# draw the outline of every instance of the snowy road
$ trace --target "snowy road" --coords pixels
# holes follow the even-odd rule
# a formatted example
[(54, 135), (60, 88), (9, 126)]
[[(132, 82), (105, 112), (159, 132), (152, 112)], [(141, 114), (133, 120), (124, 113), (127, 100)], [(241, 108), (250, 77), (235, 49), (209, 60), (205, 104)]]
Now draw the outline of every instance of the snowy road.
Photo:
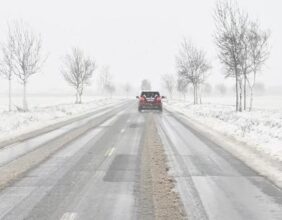
[(175, 178), (177, 182), (177, 188), (180, 193), (188, 218), (189, 219), (230, 219), (246, 219), (250, 220), (281, 219), (282, 213), (282, 191), (275, 186), (266, 179), (258, 174), (225, 150), (210, 141), (205, 137), (188, 126), (183, 119), (179, 120), (176, 113), (171, 113), (167, 112), (162, 115), (157, 117), (158, 124), (162, 141), (167, 152), (172, 174)]
[(187, 126), (184, 121), (179, 121), (174, 113), (143, 112), (139, 114), (135, 103), (130, 103), (114, 114), (105, 114), (100, 117), (108, 117), (98, 125), (54, 153), (46, 160), (0, 191), (0, 219), (140, 219), (154, 219), (154, 210), (151, 215), (142, 215), (140, 185), (142, 149), (144, 142), (144, 136), (147, 121), (153, 119), (157, 127), (168, 158), (170, 168), (169, 173), (176, 179), (176, 187), (179, 192), (188, 219), (281, 219), (282, 213), (282, 191), (273, 185), (227, 152)]

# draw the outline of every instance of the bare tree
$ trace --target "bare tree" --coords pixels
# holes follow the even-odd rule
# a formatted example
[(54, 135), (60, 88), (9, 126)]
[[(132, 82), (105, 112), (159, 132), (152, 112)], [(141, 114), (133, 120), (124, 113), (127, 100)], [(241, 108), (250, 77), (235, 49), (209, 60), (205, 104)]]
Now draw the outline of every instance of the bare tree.
[(163, 74), (165, 75), (161, 75), (163, 76), (161, 77), (164, 88), (168, 91), (170, 98), (171, 99), (172, 99), (173, 93), (175, 89), (175, 80), (173, 75), (169, 74)]
[[(252, 109), (253, 97), (253, 89), (255, 85), (257, 73), (262, 67), (269, 55), (269, 48), (268, 41), (270, 32), (262, 31), (257, 22), (250, 21), (248, 14), (239, 8), (237, 4), (233, 2), (219, 1), (216, 8), (215, 13), (216, 28), (215, 39), (217, 45), (219, 49), (219, 58), (226, 68), (226, 77), (234, 77), (236, 84), (236, 110), (238, 111), (246, 110), (247, 106), (247, 82), (250, 90), (250, 110)], [(242, 106), (242, 98), (244, 102)]]
[(113, 81), (113, 77), (110, 71), (110, 67), (106, 65), (101, 68), (99, 80), (100, 86), (102, 91), (111, 96), (110, 97), (112, 98), (113, 93), (117, 90), (116, 89), (112, 81)]
[(250, 69), (250, 73), (247, 77), (247, 81), (249, 86), (250, 92), (250, 105), (249, 110), (251, 111), (253, 107), (253, 98), (254, 88), (256, 84), (256, 78), (257, 74), (261, 69), (267, 59), (268, 59), (270, 52), (269, 42), (268, 44), (270, 34), (269, 32), (261, 30), (258, 23), (256, 22), (252, 22), (248, 31), (247, 39), (249, 50), (249, 57)]
[(127, 82), (124, 86), (124, 90), (126, 94), (126, 95), (128, 99), (128, 95), (129, 93), (132, 89), (131, 85), (128, 83)]
[(40, 35), (35, 35), (30, 28), (22, 22), (16, 22), (11, 26), (9, 28), (9, 41), (11, 41), (9, 48), (12, 52), (11, 56), (13, 60), (13, 72), (23, 86), (23, 110), (26, 111), (28, 110), (26, 95), (26, 90), (29, 77), (39, 72), (46, 58), (42, 56), (42, 43)]
[(14, 62), (13, 57), (14, 41), (11, 35), (9, 33), (7, 40), (1, 46), (1, 52), (0, 68), (0, 72), (3, 77), (8, 80), (8, 87), (9, 89), (8, 96), (9, 101), (8, 108), (10, 112), (12, 109), (12, 78), (14, 71)]
[(222, 83), (221, 84), (217, 84), (216, 87), (217, 91), (221, 94), (219, 95), (226, 95), (227, 90), (226, 86)]
[(205, 53), (201, 50), (198, 49), (184, 39), (181, 45), (178, 56), (176, 57), (176, 61), (178, 72), (179, 77), (180, 77), (186, 80), (191, 83), (192, 83), (193, 87), (194, 99), (194, 104), (198, 104), (201, 99), (200, 94), (201, 89), (200, 88), (201, 84), (205, 82), (206, 78), (207, 71), (211, 68), (207, 61)]
[(95, 69), (95, 62), (90, 59), (89, 57), (85, 57), (85, 56), (82, 50), (77, 48), (73, 48), (71, 54), (67, 54), (64, 59), (63, 65), (61, 69), (61, 73), (62, 73), (65, 79), (68, 84), (75, 88), (76, 92), (76, 98), (75, 103), (82, 103), (82, 97), (84, 90), (85, 86), (89, 85)]
[(113, 77), (111, 73), (110, 72), (110, 67), (106, 65), (107, 66), (102, 66), (102, 67), (100, 71), (99, 77), (99, 81), (100, 87), (102, 92), (106, 92), (107, 94), (109, 92), (109, 88), (111, 88), (112, 83), (112, 79)]
[(236, 111), (242, 111), (242, 84), (244, 75), (247, 71), (246, 55), (247, 55), (245, 42), (247, 30), (248, 20), (248, 15), (244, 12), (234, 3), (227, 1), (218, 1), (215, 11), (215, 16), (214, 16), (216, 25), (215, 40), (217, 46), (219, 50), (219, 54), (218, 56), (221, 62), (225, 66), (226, 72), (226, 77), (234, 77), (236, 85)]
[(177, 83), (177, 91), (183, 95), (184, 100), (186, 99), (186, 95), (188, 91), (189, 80), (188, 82), (187, 80), (183, 78), (178, 76)]
[(149, 80), (145, 79), (143, 79), (141, 83), (141, 90), (151, 90), (151, 84)]
[(111, 83), (110, 84), (106, 84), (105, 86), (105, 90), (110, 96), (111, 99), (116, 90), (115, 86)]

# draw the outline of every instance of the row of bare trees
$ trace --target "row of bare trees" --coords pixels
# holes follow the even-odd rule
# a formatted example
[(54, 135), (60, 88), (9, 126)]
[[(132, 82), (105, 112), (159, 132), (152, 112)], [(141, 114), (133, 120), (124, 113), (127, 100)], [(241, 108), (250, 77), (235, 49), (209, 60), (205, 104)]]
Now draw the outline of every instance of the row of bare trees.
[(28, 106), (26, 96), (27, 86), (29, 78), (34, 74), (39, 73), (40, 69), (46, 58), (42, 54), (42, 45), (41, 36), (34, 34), (32, 30), (26, 25), (22, 22), (15, 22), (11, 25), (8, 25), (8, 34), (5, 40), (1, 45), (1, 50), (0, 71), (1, 75), (7, 79), (9, 88), (9, 112), (12, 108), (12, 81), (13, 77), (16, 77), (23, 87), (23, 106), (21, 110), (26, 111), (28, 110)]
[[(23, 22), (16, 21), (8, 25), (8, 33), (5, 41), (1, 43), (0, 58), (0, 75), (6, 79), (8, 83), (8, 97), (9, 101), (8, 108), (10, 112), (12, 109), (12, 81), (14, 77), (23, 85), (23, 101), (22, 108), (16, 106), (20, 111), (28, 111), (27, 94), (27, 86), (29, 78), (33, 75), (39, 72), (47, 57), (43, 55), (42, 46), (42, 41), (40, 35), (35, 34), (29, 26)], [(75, 89), (76, 95), (75, 103), (82, 103), (82, 96), (86, 86), (90, 85), (96, 66), (94, 60), (84, 54), (83, 50), (74, 47), (69, 54), (65, 55), (61, 69), (62, 74), (67, 83)], [(112, 95), (115, 90), (115, 88), (112, 82), (112, 77), (109, 71), (109, 67), (103, 67), (101, 71), (99, 84), (102, 85), (102, 89)]]
[(258, 22), (251, 19), (247, 13), (241, 9), (239, 7), (236, 2), (226, 1), (218, 1), (216, 7), (214, 17), (216, 26), (216, 30), (214, 36), (219, 53), (218, 57), (225, 68), (225, 77), (229, 78), (231, 77), (235, 79), (236, 91), (236, 111), (247, 110), (247, 90), (249, 90), (250, 96), (250, 103), (249, 110), (252, 110), (253, 104), (253, 92), (256, 82), (257, 75), (261, 70), (270, 53), (269, 40), (270, 35), (269, 31), (262, 30)]
[[(240, 111), (247, 110), (247, 99), (249, 94), (249, 110), (252, 110), (257, 75), (261, 70), (269, 56), (270, 52), (269, 40), (270, 32), (262, 29), (257, 20), (252, 20), (246, 12), (240, 9), (235, 1), (218, 1), (216, 5), (214, 16), (215, 24), (216, 28), (214, 36), (215, 42), (218, 49), (218, 56), (225, 69), (225, 78), (235, 78), (236, 111)], [(177, 78), (176, 84), (173, 75), (165, 74), (162, 77), (163, 86), (168, 92), (171, 98), (175, 86), (180, 94), (181, 92), (185, 97), (189, 85), (193, 85), (194, 104), (201, 103), (202, 88), (206, 80), (209, 71), (211, 67), (206, 57), (205, 52), (197, 48), (190, 42), (184, 39), (181, 44), (177, 57), (176, 55)], [(219, 89), (222, 93), (225, 87), (221, 86)]]

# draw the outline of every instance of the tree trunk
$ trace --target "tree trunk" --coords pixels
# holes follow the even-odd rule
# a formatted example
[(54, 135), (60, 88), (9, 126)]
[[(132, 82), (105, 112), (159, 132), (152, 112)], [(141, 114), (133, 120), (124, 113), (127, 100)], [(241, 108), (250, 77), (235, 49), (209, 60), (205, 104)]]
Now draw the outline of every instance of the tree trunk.
[(198, 104), (197, 98), (198, 100), (197, 94), (198, 96), (197, 91), (197, 84), (196, 83), (193, 85), (194, 89), (194, 104)]
[(193, 92), (194, 104), (196, 104), (196, 98), (195, 100), (196, 94), (195, 89), (195, 85), (193, 83)]
[(194, 85), (193, 89), (194, 87), (194, 104), (196, 104), (196, 85)]
[(78, 104), (79, 102), (79, 92), (77, 88), (76, 95), (75, 104)]
[(199, 94), (198, 91), (199, 93), (198, 88), (198, 84), (196, 84), (196, 104), (200, 103), (199, 102)]
[(239, 87), (240, 85), (239, 92), (239, 111), (242, 112), (242, 78), (239, 82)]
[(24, 111), (28, 111), (28, 108), (26, 96), (26, 81), (24, 81), (23, 86), (23, 109)]
[(251, 92), (250, 97), (250, 104), (249, 111), (251, 111), (253, 107), (253, 94), (254, 96), (253, 91), (256, 81), (256, 69), (254, 72), (254, 77), (252, 86), (250, 86), (250, 91), (251, 89), (250, 94)]
[(249, 111), (252, 111), (253, 105), (253, 88), (251, 88), (250, 91), (250, 104)]
[(238, 79), (237, 72), (235, 77), (236, 81), (236, 85), (235, 87), (236, 93), (236, 111), (239, 111), (239, 93), (238, 89), (239, 91), (238, 86)]
[(12, 81), (10, 77), (9, 80), (9, 95), (8, 93), (9, 99), (9, 111), (12, 111), (12, 93), (11, 95), (12, 91)]
[(247, 106), (247, 97), (246, 99), (247, 93), (247, 86), (246, 88), (247, 84), (246, 86), (247, 82), (246, 83), (247, 79), (246, 72), (244, 75), (244, 110), (246, 110)]
[(79, 91), (79, 104), (83, 103), (82, 102), (83, 86), (82, 88), (82, 85)]
[(82, 94), (79, 94), (79, 104), (83, 103), (82, 102)]
[(198, 90), (199, 92), (199, 103), (202, 104), (202, 89), (200, 85)]

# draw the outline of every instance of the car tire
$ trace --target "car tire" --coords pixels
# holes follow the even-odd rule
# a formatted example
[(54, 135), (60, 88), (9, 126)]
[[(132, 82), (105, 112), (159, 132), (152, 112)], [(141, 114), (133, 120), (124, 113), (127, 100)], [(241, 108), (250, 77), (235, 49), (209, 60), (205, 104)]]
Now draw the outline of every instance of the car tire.
[(140, 106), (138, 109), (139, 112), (142, 112), (142, 108)]

